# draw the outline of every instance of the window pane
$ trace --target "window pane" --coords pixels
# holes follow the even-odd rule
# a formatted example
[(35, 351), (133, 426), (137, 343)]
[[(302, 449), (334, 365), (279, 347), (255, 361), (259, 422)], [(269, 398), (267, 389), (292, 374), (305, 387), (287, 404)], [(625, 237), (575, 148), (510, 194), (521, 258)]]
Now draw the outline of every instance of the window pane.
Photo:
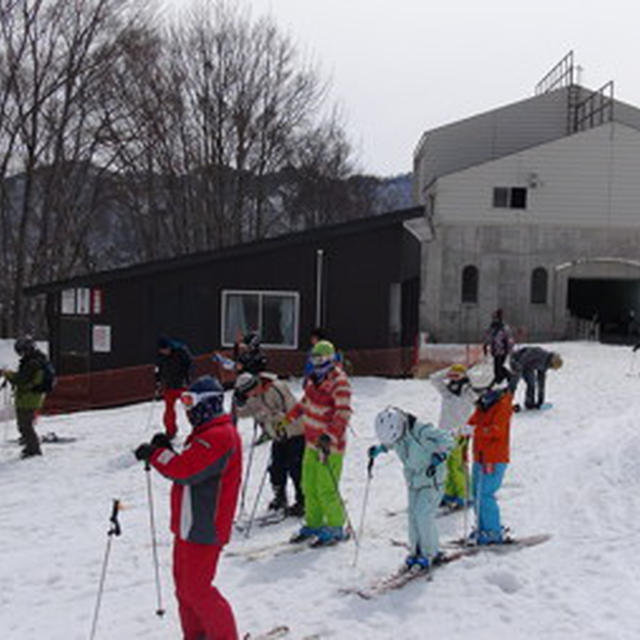
[(527, 201), (527, 188), (517, 188), (515, 187), (511, 189), (511, 198), (510, 207), (518, 209), (526, 209)]
[(262, 300), (263, 323), (262, 328), (262, 342), (268, 344), (273, 344), (295, 346), (295, 332), (296, 328), (295, 307), (295, 296), (273, 295), (263, 295)]
[(539, 267), (533, 270), (531, 280), (531, 303), (536, 304), (546, 304), (547, 300), (547, 289), (548, 277), (546, 269)]
[(478, 269), (472, 265), (468, 265), (463, 269), (462, 276), (462, 303), (477, 303), (478, 295)]
[(259, 311), (259, 298), (257, 294), (226, 294), (226, 301), (224, 331), (224, 342), (227, 344), (235, 342), (237, 331), (240, 330), (243, 334), (252, 331), (258, 331)]
[(493, 191), (493, 207), (500, 208), (504, 208), (508, 207), (509, 203), (509, 189), (504, 187), (495, 187)]

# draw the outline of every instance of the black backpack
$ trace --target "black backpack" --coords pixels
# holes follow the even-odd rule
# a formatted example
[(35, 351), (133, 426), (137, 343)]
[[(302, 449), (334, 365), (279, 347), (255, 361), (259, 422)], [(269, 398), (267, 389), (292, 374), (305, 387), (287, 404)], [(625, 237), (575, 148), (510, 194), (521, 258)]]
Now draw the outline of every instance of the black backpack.
[(37, 361), (42, 371), (43, 375), (41, 383), (33, 387), (33, 391), (40, 393), (48, 393), (52, 391), (55, 385), (56, 379), (56, 375), (55, 370), (51, 362), (43, 354), (39, 354)]

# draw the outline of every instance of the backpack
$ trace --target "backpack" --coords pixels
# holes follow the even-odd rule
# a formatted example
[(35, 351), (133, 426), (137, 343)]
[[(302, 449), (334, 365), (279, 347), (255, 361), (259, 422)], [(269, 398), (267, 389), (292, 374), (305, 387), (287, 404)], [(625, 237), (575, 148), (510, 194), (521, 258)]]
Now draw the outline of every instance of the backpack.
[(55, 385), (56, 379), (56, 375), (55, 370), (51, 362), (42, 354), (40, 354), (37, 360), (43, 374), (42, 380), (40, 384), (34, 386), (32, 390), (38, 393), (48, 393), (52, 391)]

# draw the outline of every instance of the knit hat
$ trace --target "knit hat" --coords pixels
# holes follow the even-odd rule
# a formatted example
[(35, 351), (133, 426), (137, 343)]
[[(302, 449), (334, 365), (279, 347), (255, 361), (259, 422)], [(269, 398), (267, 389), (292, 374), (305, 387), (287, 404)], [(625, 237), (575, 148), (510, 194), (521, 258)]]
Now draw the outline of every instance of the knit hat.
[(189, 397), (190, 405), (186, 412), (189, 420), (193, 427), (199, 426), (222, 414), (223, 412), (224, 389), (218, 379), (209, 375), (205, 375), (196, 380), (183, 395)]
[(485, 389), (491, 386), (491, 384), (494, 378), (494, 372), (492, 367), (487, 363), (479, 363), (470, 368), (467, 373), (471, 386), (475, 389)]
[(459, 363), (455, 363), (450, 366), (447, 372), (446, 377), (453, 380), (458, 380), (467, 376), (467, 367), (463, 364)]
[(35, 342), (29, 335), (21, 337), (16, 340), (14, 344), (14, 350), (20, 357), (34, 350), (35, 348)]
[(251, 349), (257, 349), (260, 347), (261, 339), (259, 333), (255, 332), (248, 332), (243, 339), (244, 344)]
[(550, 367), (554, 369), (558, 369), (563, 366), (563, 361), (561, 357), (558, 353), (554, 352), (553, 352), (550, 359)]
[(165, 349), (167, 349), (171, 347), (171, 341), (168, 336), (164, 335), (162, 335), (158, 337), (157, 342), (157, 346), (158, 350)]
[(313, 347), (311, 353), (311, 357), (318, 356), (323, 356), (327, 358), (333, 358), (335, 355), (335, 347), (330, 341), (326, 340), (319, 340)]
[(242, 394), (246, 394), (247, 393), (258, 386), (260, 382), (260, 378), (258, 376), (248, 372), (244, 372), (239, 375), (236, 380), (234, 386), (235, 390)]

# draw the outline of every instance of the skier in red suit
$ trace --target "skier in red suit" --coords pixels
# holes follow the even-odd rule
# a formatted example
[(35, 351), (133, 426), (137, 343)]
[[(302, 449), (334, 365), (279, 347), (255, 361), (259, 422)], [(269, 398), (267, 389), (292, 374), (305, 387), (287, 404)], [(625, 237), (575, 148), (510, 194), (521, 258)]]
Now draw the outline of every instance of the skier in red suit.
[(156, 434), (150, 443), (141, 444), (135, 451), (136, 458), (147, 461), (163, 475), (173, 481), (171, 496), (171, 529), (174, 535), (173, 573), (184, 640), (238, 640), (238, 635), (233, 612), (228, 602), (212, 584), (221, 551), (229, 539), (241, 481), (241, 440), (228, 414), (223, 414), (223, 388), (218, 380), (210, 376), (203, 376), (194, 382), (181, 397), (193, 430), (186, 440), (181, 454), (174, 452), (168, 437), (163, 433)]

